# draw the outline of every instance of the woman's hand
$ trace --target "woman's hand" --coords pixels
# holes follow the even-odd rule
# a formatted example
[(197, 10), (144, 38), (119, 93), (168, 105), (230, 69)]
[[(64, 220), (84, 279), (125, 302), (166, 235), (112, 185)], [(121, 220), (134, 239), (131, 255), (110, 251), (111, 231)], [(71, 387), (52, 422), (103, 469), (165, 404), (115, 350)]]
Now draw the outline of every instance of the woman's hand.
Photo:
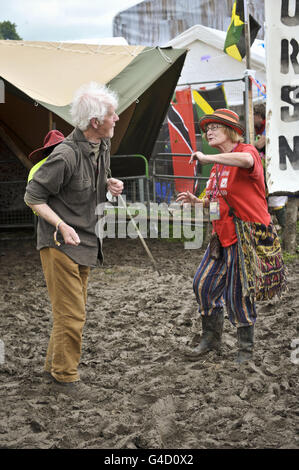
[(190, 160), (189, 159), (189, 164), (192, 164), (193, 162), (193, 161), (197, 160), (202, 164), (207, 163), (206, 160), (206, 155), (199, 151), (192, 153)]
[(182, 204), (189, 203), (192, 205), (198, 204), (203, 202), (200, 200), (194, 195), (188, 191), (185, 192), (179, 193), (177, 197), (176, 202), (181, 202)]
[(118, 196), (122, 193), (124, 185), (123, 182), (117, 179), (113, 178), (109, 178), (107, 181), (107, 189), (112, 195), (113, 196), (117, 197)]

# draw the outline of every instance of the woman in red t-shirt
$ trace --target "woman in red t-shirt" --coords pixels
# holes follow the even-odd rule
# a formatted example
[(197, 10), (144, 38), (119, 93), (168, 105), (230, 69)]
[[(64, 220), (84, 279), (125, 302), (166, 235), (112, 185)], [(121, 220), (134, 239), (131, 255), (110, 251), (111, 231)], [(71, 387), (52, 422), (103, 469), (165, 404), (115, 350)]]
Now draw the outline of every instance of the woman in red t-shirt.
[(194, 278), (193, 286), (202, 320), (203, 333), (199, 345), (187, 351), (189, 357), (196, 360), (201, 354), (213, 349), (219, 350), (220, 346), (224, 319), (223, 310), (225, 305), (231, 323), (237, 327), (237, 334), (239, 347), (237, 361), (240, 363), (252, 358), (253, 350), (254, 325), (256, 320), (256, 310), (255, 303), (249, 296), (245, 297), (242, 293), (242, 284), (239, 267), (239, 256), (237, 248), (237, 238), (233, 218), (229, 213), (229, 205), (233, 208), (236, 216), (245, 221), (257, 222), (268, 226), (271, 221), (267, 206), (263, 170), (260, 157), (254, 146), (242, 143), (244, 130), (239, 121), (239, 116), (233, 111), (226, 109), (218, 109), (213, 114), (204, 116), (200, 121), (200, 126), (209, 145), (219, 150), (220, 154), (206, 155), (199, 151), (192, 154), (190, 163), (197, 159), (201, 164), (214, 164), (206, 188), (206, 195), (203, 201), (199, 199), (188, 191), (178, 194), (177, 201), (194, 204), (201, 203), (210, 208), (210, 217), (213, 227), (213, 233), (218, 235), (220, 243), (220, 256), (216, 260), (212, 253), (212, 241), (209, 245)]

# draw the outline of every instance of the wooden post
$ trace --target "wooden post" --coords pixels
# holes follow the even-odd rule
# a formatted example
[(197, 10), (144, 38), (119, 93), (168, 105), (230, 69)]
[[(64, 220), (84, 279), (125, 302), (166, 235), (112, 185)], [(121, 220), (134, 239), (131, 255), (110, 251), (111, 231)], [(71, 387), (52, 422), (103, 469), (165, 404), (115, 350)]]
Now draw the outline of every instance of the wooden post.
[(297, 229), (297, 220), (299, 203), (299, 199), (295, 197), (289, 197), (288, 202), (286, 208), (286, 224), (283, 233), (283, 247), (288, 253), (292, 254), (296, 254), (297, 245), (296, 236), (297, 232), (296, 227)]
[(53, 115), (51, 111), (49, 111), (49, 130), (50, 132), (53, 128)]
[(27, 157), (19, 148), (16, 144), (0, 125), (0, 136), (5, 143), (12, 152), (21, 162), (26, 168), (30, 170), (32, 168), (33, 164)]
[[(253, 108), (252, 84), (250, 77), (248, 75), (247, 90), (247, 108), (248, 116), (246, 116), (249, 134), (249, 143), (253, 145), (254, 143), (254, 131)], [(244, 28), (245, 35), (246, 57), (246, 67), (248, 71), (251, 69), (250, 44), (250, 33), (249, 14), (248, 9), (247, 0), (244, 0), (244, 12), (245, 30)]]

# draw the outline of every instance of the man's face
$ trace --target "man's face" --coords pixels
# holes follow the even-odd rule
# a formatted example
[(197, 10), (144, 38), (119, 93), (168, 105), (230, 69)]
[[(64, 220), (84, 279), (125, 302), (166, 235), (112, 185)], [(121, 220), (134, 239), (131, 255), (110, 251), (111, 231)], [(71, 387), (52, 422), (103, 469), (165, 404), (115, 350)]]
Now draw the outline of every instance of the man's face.
[(260, 127), (262, 125), (263, 121), (263, 117), (259, 114), (254, 113), (254, 125), (258, 127)]
[(119, 119), (119, 118), (115, 111), (114, 107), (110, 106), (102, 124), (99, 123), (97, 130), (97, 137), (100, 138), (112, 138), (114, 134), (114, 130), (115, 124)]

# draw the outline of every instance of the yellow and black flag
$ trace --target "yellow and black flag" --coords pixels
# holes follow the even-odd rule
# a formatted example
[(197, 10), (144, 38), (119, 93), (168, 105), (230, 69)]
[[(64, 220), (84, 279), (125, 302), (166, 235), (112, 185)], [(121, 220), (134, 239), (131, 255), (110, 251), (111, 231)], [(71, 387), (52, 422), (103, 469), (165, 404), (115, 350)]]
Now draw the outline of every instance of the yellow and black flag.
[[(212, 114), (216, 109), (223, 108), (228, 108), (224, 87), (223, 83), (218, 83), (216, 86), (208, 89), (204, 88), (201, 88), (197, 90), (193, 89), (192, 93), (194, 104), (194, 112), (196, 117), (197, 117), (195, 125), (196, 131), (198, 133), (203, 133), (198, 124), (199, 120), (206, 114)], [(197, 161), (196, 170), (196, 176), (203, 176), (208, 178), (213, 164), (200, 166)], [(219, 150), (212, 147), (208, 144), (207, 140), (203, 139), (202, 138), (200, 150), (205, 154), (215, 154), (219, 153)], [(206, 182), (200, 182), (198, 186), (194, 188), (194, 193), (204, 194), (203, 191), (206, 185)]]
[[(194, 104), (194, 109), (197, 119), (197, 123), (205, 114), (212, 114), (216, 109), (223, 108), (228, 108), (227, 100), (226, 98), (224, 86), (222, 83), (218, 83), (216, 87), (208, 88), (210, 89), (202, 88), (195, 90), (193, 88), (192, 92)], [(220, 153), (217, 149), (210, 147), (207, 141), (203, 140), (202, 145), (202, 149), (203, 153), (209, 154)], [(197, 132), (202, 132), (198, 125)]]
[[(230, 25), (228, 29), (224, 46), (224, 52), (236, 59), (240, 61), (245, 57), (246, 53), (245, 25), (244, 12), (244, 0), (236, 0), (233, 5), (231, 21)], [(261, 26), (250, 14), (249, 16), (250, 42), (250, 46), (252, 45)]]

